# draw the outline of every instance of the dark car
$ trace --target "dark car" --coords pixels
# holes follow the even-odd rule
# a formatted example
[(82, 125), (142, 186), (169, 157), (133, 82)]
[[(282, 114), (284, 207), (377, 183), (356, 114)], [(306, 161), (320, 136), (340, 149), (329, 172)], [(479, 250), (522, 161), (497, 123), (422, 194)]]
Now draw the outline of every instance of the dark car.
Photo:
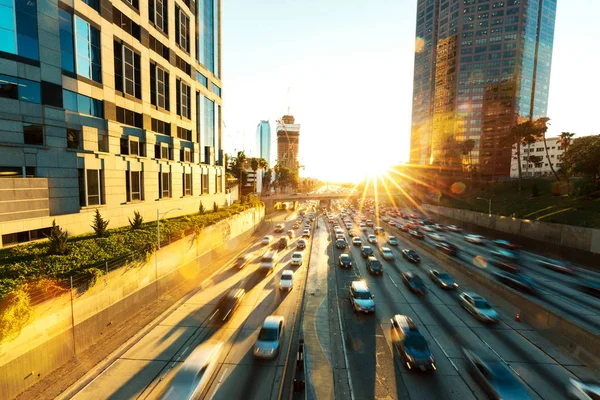
[(502, 240), (501, 239), (497, 240), (494, 240), (492, 243), (499, 247), (510, 250), (517, 250), (520, 246), (517, 245), (506, 240)]
[(280, 238), (278, 242), (278, 246), (281, 250), (282, 249), (288, 248), (287, 247), (289, 243), (289, 238), (286, 236), (284, 236)]
[(530, 399), (529, 395), (521, 383), (502, 362), (494, 358), (490, 357), (483, 358), (471, 351), (463, 348), (466, 363), (472, 375), (492, 399), (512, 399), (516, 400), (523, 399)]
[(419, 263), (420, 261), (420, 257), (415, 251), (407, 249), (403, 249), (402, 252), (402, 256), (409, 261), (415, 263)]
[(423, 233), (420, 232), (415, 230), (410, 230), (409, 233), (412, 237), (422, 240), (424, 239), (424, 237)]
[(538, 265), (561, 273), (571, 274), (575, 274), (575, 270), (570, 266), (564, 263), (562, 263), (558, 261), (549, 261), (540, 259), (536, 261)]
[(344, 268), (351, 268), (352, 266), (352, 260), (349, 254), (344, 253), (339, 256), (339, 265)]
[(403, 364), (409, 369), (417, 369), (423, 371), (436, 370), (435, 359), (430, 350), (427, 342), (410, 317), (397, 314), (391, 320), (391, 338), (394, 346), (404, 361)]
[(373, 255), (374, 253), (373, 249), (369, 246), (363, 245), (361, 248), (361, 256), (364, 258), (366, 258)]
[(373, 256), (369, 256), (367, 260), (367, 269), (370, 274), (381, 275), (382, 275), (383, 271), (382, 265), (380, 261), (376, 258)]
[(425, 295), (427, 290), (426, 286), (420, 277), (411, 272), (403, 272), (402, 276), (404, 284), (415, 294)]
[(249, 262), (252, 256), (251, 252), (238, 258), (235, 263), (235, 267), (240, 268), (240, 269), (246, 266)]
[(535, 294), (536, 290), (534, 281), (530, 278), (520, 273), (514, 273), (497, 272), (495, 275), (497, 280), (502, 283), (515, 289)]
[(341, 249), (345, 249), (347, 247), (347, 243), (345, 239), (337, 239), (335, 243), (336, 248)]
[(458, 252), (458, 250), (456, 246), (450, 243), (446, 242), (436, 242), (435, 245), (437, 249), (444, 252), (449, 255), (453, 256), (457, 256)]
[(394, 236), (390, 236), (387, 241), (388, 244), (395, 247), (399, 245), (399, 243), (396, 237)]
[(307, 244), (305, 239), (299, 239), (297, 243), (296, 248), (300, 250), (305, 249)]
[(458, 286), (453, 277), (449, 274), (445, 272), (441, 272), (436, 270), (430, 270), (429, 272), (431, 280), (443, 289), (450, 289), (448, 290), (456, 289)]
[(222, 322), (226, 322), (240, 305), (242, 300), (246, 293), (245, 289), (241, 288), (233, 288), (226, 293), (219, 301), (216, 307), (215, 313), (216, 313)]
[(498, 268), (511, 273), (515, 274), (520, 272), (519, 268), (515, 265), (511, 263), (500, 261), (495, 260), (491, 260), (491, 264)]
[(587, 293), (597, 297), (600, 297), (600, 283), (599, 281), (587, 280), (582, 280), (576, 285), (580, 288), (579, 289)]

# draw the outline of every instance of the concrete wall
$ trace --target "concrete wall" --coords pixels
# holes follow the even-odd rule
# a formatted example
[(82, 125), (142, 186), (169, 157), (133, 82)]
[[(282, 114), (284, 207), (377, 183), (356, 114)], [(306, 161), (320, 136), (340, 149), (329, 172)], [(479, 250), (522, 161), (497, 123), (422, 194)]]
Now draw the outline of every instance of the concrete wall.
[(506, 233), (518, 237), (529, 239), (547, 244), (552, 244), (555, 250), (562, 247), (566, 250), (580, 250), (594, 256), (600, 255), (600, 230), (575, 226), (528, 220), (496, 215), (488, 216), (488, 214), (465, 210), (423, 204), (422, 207), (426, 212), (436, 214), (456, 221)]
[(36, 217), (43, 217), (49, 215), (49, 205), (48, 182), (47, 178), (3, 178), (0, 182), (0, 222), (10, 221), (18, 219)]
[(145, 262), (135, 263), (112, 271), (89, 289), (76, 285), (69, 291), (34, 307), (32, 320), (14, 340), (0, 345), (0, 398), (12, 398), (23, 391), (109, 334), (140, 309), (170, 290), (183, 284), (197, 285), (209, 275), (207, 266), (214, 260), (229, 252), (251, 236), (264, 217), (264, 208), (251, 210), (208, 227), (201, 234), (187, 236), (163, 248)]

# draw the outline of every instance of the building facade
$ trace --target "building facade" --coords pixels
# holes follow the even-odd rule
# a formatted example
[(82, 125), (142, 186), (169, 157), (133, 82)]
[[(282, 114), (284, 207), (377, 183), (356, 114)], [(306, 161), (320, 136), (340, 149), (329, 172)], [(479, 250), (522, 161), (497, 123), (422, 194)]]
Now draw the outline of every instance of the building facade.
[(298, 157), (299, 149), (300, 124), (295, 124), (295, 118), (290, 115), (285, 115), (278, 121), (277, 128), (277, 163), (288, 168), (293, 172), (297, 173), (299, 169)]
[[(549, 163), (544, 146), (544, 141), (540, 140), (530, 144), (521, 144), (521, 169), (523, 177), (536, 177), (549, 176), (553, 175), (550, 163), (556, 172), (563, 166), (561, 160), (565, 151), (560, 145), (558, 137), (546, 138), (546, 145), (550, 159)], [(512, 160), (510, 170), (510, 178), (518, 178), (518, 164), (516, 150), (516, 144), (512, 150)]]
[(147, 221), (169, 210), (169, 216), (195, 212), (202, 200), (206, 207), (225, 203), (221, 118), (221, 0), (8, 0), (0, 3), (0, 34), (0, 221), (1, 246), (39, 238), (54, 220), (73, 235), (88, 232), (95, 208), (115, 227), (127, 224), (134, 211), (140, 211)]
[(257, 127), (256, 139), (257, 143), (257, 157), (265, 159), (269, 165), (269, 167), (272, 167), (271, 160), (271, 132), (270, 125), (269, 121), (261, 120)]
[[(501, 140), (516, 122), (522, 119), (536, 119), (546, 115), (556, 11), (556, 0), (419, 0), (417, 8), (416, 41), (411, 134), (411, 164), (429, 164), (479, 170), (483, 176), (491, 178), (510, 175), (511, 149)], [(472, 148), (466, 147), (467, 141), (472, 142)]]

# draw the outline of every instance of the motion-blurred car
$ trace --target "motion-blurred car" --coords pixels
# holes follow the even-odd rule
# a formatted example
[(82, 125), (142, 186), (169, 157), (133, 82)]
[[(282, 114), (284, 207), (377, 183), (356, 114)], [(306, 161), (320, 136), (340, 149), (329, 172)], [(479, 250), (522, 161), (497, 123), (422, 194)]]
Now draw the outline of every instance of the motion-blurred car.
[(254, 346), (253, 354), (255, 358), (262, 359), (272, 359), (278, 356), (283, 340), (284, 330), (284, 317), (272, 315), (266, 318), (259, 333), (257, 341)]
[(502, 399), (521, 400), (530, 399), (529, 395), (522, 384), (502, 362), (496, 358), (479, 356), (471, 350), (463, 348), (466, 363), (469, 368), (471, 373), (491, 398), (500, 400)]
[(484, 237), (480, 235), (472, 234), (468, 234), (464, 236), (464, 240), (470, 243), (481, 245), (484, 245), (485, 237)]
[(446, 229), (452, 232), (461, 232), (462, 230), (461, 228), (455, 225), (450, 225), (446, 226)]
[(280, 239), (278, 241), (278, 247), (281, 249), (286, 249), (289, 243), (289, 237), (285, 236), (282, 237), (280, 237)]
[(493, 259), (489, 262), (496, 267), (505, 271), (515, 274), (520, 272), (520, 270), (517, 266), (512, 263), (502, 261), (498, 261), (498, 260)]
[(567, 387), (567, 391), (569, 398), (579, 400), (596, 400), (600, 399), (600, 385), (596, 382), (584, 382), (571, 378)]
[(367, 259), (366, 266), (368, 272), (373, 275), (382, 275), (383, 271), (383, 268), (381, 263), (378, 259), (373, 256), (369, 256)]
[(373, 227), (374, 225), (373, 221), (369, 219), (366, 222), (366, 226), (369, 227)]
[(336, 236), (336, 240), (341, 239), (345, 239), (345, 236), (343, 234), (339, 233), (337, 233)]
[(458, 286), (453, 277), (449, 274), (445, 272), (440, 272), (436, 270), (430, 270), (429, 273), (431, 279), (435, 284), (444, 289), (456, 289)]
[(568, 274), (574, 274), (575, 270), (571, 267), (570, 266), (560, 262), (552, 260), (550, 261), (539, 259), (538, 261), (537, 259), (537, 264), (545, 268), (554, 270), (555, 271)]
[(446, 242), (442, 241), (435, 244), (436, 248), (439, 250), (444, 252), (449, 255), (453, 256), (457, 256), (458, 252), (458, 250), (456, 246), (448, 242)]
[(294, 229), (299, 229), (300, 226), (299, 223), (294, 223), (292, 227)]
[(365, 232), (366, 230), (367, 232), (367, 227), (364, 223), (360, 223), (359, 227), (361, 231)]
[(357, 236), (357, 233), (352, 230), (350, 230), (349, 229), (348, 234), (350, 237), (354, 237)]
[(352, 259), (349, 254), (345, 253), (344, 253), (339, 256), (339, 265), (344, 268), (351, 268), (352, 266)]
[(505, 249), (512, 250), (517, 250), (520, 246), (517, 245), (506, 240), (498, 239), (499, 240), (494, 240), (492, 243), (497, 246)]
[(352, 224), (350, 223), (346, 223), (345, 225), (347, 230), (353, 229), (352, 228)]
[(494, 250), (490, 252), (490, 255), (499, 260), (511, 262), (514, 262), (518, 260), (518, 258), (517, 254), (509, 250), (503, 249), (497, 249), (499, 250)]
[(242, 300), (246, 293), (245, 288), (233, 288), (228, 291), (225, 295), (223, 295), (217, 304), (215, 311), (216, 315), (223, 322), (227, 321), (240, 305)]
[(390, 248), (380, 246), (379, 249), (381, 255), (383, 259), (388, 260), (393, 260), (395, 257), (393, 252), (392, 252)]
[(378, 226), (374, 228), (374, 234), (377, 235), (383, 235), (385, 232), (383, 228), (379, 226)]
[(306, 240), (304, 239), (299, 239), (297, 242), (296, 248), (299, 250), (302, 250), (306, 248), (307, 244)]
[(293, 271), (291, 270), (283, 270), (281, 274), (279, 282), (279, 286), (280, 290), (286, 290), (291, 291), (293, 288)]
[(368, 313), (375, 312), (376, 307), (374, 301), (374, 295), (372, 295), (365, 281), (353, 281), (350, 286), (350, 297), (354, 312), (361, 312)]
[(201, 398), (205, 396), (210, 382), (217, 371), (218, 359), (222, 349), (222, 342), (212, 339), (203, 342), (194, 349), (187, 357), (173, 378), (160, 397), (161, 400), (169, 400), (192, 399)]
[(409, 369), (418, 369), (422, 371), (436, 370), (435, 359), (430, 350), (427, 342), (410, 317), (398, 314), (391, 319), (391, 339), (394, 346), (403, 359), (405, 366)]
[(293, 230), (288, 230), (286, 234), (290, 239), (294, 238), (295, 235)]
[(344, 249), (347, 247), (347, 243), (345, 239), (343, 238), (338, 238), (335, 243), (336, 248), (340, 249)]
[(304, 229), (303, 232), (302, 237), (305, 238), (309, 238), (310, 236), (310, 230), (308, 229)]
[(367, 238), (368, 242), (371, 243), (376, 244), (377, 242), (377, 237), (373, 234), (369, 234)]
[(361, 248), (361, 256), (364, 258), (366, 258), (373, 255), (374, 253), (372, 248), (371, 247), (366, 245), (362, 245)]
[(433, 227), (435, 230), (440, 231), (440, 232), (445, 231), (445, 227), (443, 225), (439, 224), (434, 224)]
[(235, 267), (239, 268), (240, 269), (246, 266), (250, 261), (252, 257), (252, 253), (249, 253), (239, 257), (238, 258), (235, 263)]
[(435, 233), (431, 233), (427, 236), (430, 236), (428, 237), (435, 241), (445, 241), (446, 239), (447, 238), (443, 235), (438, 233), (433, 232)]
[(292, 254), (292, 255), (290, 264), (293, 266), (301, 266), (303, 263), (303, 253), (298, 251), (297, 251)]
[(284, 231), (285, 227), (285, 225), (281, 223), (279, 224), (277, 224), (275, 229), (275, 233), (282, 233)]
[(408, 249), (403, 249), (402, 252), (402, 256), (409, 261), (415, 263), (419, 263), (420, 261), (420, 257), (415, 251)]
[(396, 237), (394, 236), (389, 236), (387, 240), (387, 243), (390, 245), (395, 247), (399, 245), (399, 243)]
[(463, 308), (464, 308), (476, 318), (483, 322), (494, 322), (494, 323), (498, 321), (498, 316), (497, 312), (493, 309), (486, 299), (472, 292), (464, 292), (459, 295), (459, 300)]
[(262, 245), (266, 245), (270, 244), (273, 239), (273, 236), (267, 235), (269, 236), (264, 236), (261, 242)]
[(597, 297), (600, 297), (600, 281), (596, 281), (587, 279), (582, 279), (577, 285), (580, 290)]
[(409, 234), (413, 237), (422, 240), (425, 238), (423, 234), (423, 233), (420, 232), (416, 230), (409, 230)]
[(530, 278), (526, 276), (521, 273), (514, 273), (496, 272), (494, 274), (497, 280), (502, 283), (515, 289), (533, 294), (537, 293), (536, 292), (536, 287), (534, 281)]
[(409, 290), (416, 294), (422, 295), (426, 294), (427, 289), (424, 283), (420, 277), (411, 272), (402, 272), (402, 276), (404, 284), (409, 288)]
[(426, 226), (422, 226), (420, 229), (426, 232), (430, 233), (435, 231), (435, 229), (433, 227), (425, 225)]
[(362, 241), (360, 237), (356, 236), (352, 238), (352, 244), (355, 246), (362, 246)]

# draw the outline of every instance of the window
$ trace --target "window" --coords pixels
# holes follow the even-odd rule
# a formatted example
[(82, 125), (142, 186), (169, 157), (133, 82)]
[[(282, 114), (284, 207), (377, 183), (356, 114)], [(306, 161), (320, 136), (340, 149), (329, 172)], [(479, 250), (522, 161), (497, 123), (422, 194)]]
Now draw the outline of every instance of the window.
[(125, 171), (126, 183), (126, 196), (127, 202), (136, 201), (140, 201), (144, 200), (143, 179), (143, 171)]
[(193, 152), (188, 148), (181, 148), (180, 151), (180, 161), (187, 162), (193, 162)]
[(81, 207), (105, 204), (104, 195), (104, 180), (103, 171), (90, 169), (88, 170), (80, 169), (78, 170), (79, 182), (79, 189), (80, 205)]
[(140, 60), (140, 55), (126, 45), (119, 42), (115, 41), (114, 46), (115, 72), (115, 89), (135, 97), (141, 100), (141, 83)]
[(64, 9), (59, 8), (59, 27), (60, 41), (61, 63), (62, 69), (73, 73), (75, 72), (75, 50), (74, 45), (73, 22), (73, 15)]
[(32, 81), (26, 79), (18, 78), (6, 75), (0, 75), (0, 97), (10, 98), (28, 102), (40, 104), (41, 102), (41, 92), (40, 83)]
[(134, 112), (117, 106), (116, 109), (116, 117), (118, 122), (137, 127), (139, 128), (143, 128), (143, 114)]
[(192, 174), (190, 173), (184, 173), (182, 174), (183, 192), (183, 196), (191, 196), (192, 194)]
[(182, 49), (189, 53), (189, 19), (183, 10), (176, 5), (175, 8), (175, 36), (176, 42), (179, 46)]
[(223, 179), (222, 171), (218, 169), (216, 178), (217, 180), (217, 193), (222, 193), (223, 191)]
[(63, 90), (63, 108), (72, 111), (101, 118), (104, 118), (103, 109), (103, 101), (64, 89)]
[(120, 139), (120, 154), (125, 155), (138, 156), (145, 157), (145, 147), (143, 143), (140, 143), (137, 137), (126, 137)]
[(151, 63), (150, 66), (151, 99), (151, 103), (156, 106), (164, 109), (169, 111), (169, 74), (164, 70), (158, 66)]
[(189, 119), (191, 116), (190, 96), (191, 88), (180, 80), (177, 80), (177, 114), (181, 116)]
[(15, 233), (7, 234), (2, 235), (2, 240), (3, 246), (7, 246), (13, 244), (23, 243), (36, 240), (45, 239), (50, 233), (50, 228), (41, 228), (28, 231), (24, 231)]
[(217, 96), (221, 97), (221, 88), (220, 88), (213, 83), (211, 83), (211, 91), (217, 95)]
[(100, 0), (81, 0), (85, 3), (92, 8), (98, 12), (100, 12), (99, 1)]
[(43, 125), (24, 123), (23, 124), (24, 144), (34, 145), (38, 145), (43, 146), (44, 144)]
[(72, 149), (81, 149), (81, 131), (76, 129), (67, 129), (67, 148)]
[(135, 38), (139, 41), (141, 41), (141, 30), (140, 25), (134, 22), (124, 14), (115, 7), (113, 6), (112, 10), (113, 12), (113, 23)]
[(155, 132), (167, 135), (171, 135), (171, 127), (169, 123), (164, 121), (153, 118), (152, 117), (151, 124), (151, 130)]
[(169, 61), (170, 57), (170, 52), (169, 47), (165, 45), (151, 35), (149, 35), (149, 48), (156, 52), (158, 54), (166, 60)]
[(171, 180), (170, 173), (166, 172), (160, 172), (158, 173), (159, 183), (159, 198), (167, 198), (171, 197), (171, 189), (170, 191), (171, 185)]
[(127, 3), (130, 4), (133, 8), (138, 9), (139, 9), (139, 0), (123, 0)]
[(202, 194), (209, 194), (208, 177), (208, 175), (205, 171), (203, 174), (202, 172), (202, 177), (201, 182), (202, 180)]
[(97, 82), (101, 82), (101, 69), (100, 34), (99, 30), (93, 27), (87, 22), (75, 15), (76, 46), (75, 47), (77, 56), (76, 60), (77, 74), (93, 80)]
[(192, 139), (192, 131), (181, 127), (177, 127), (177, 137), (184, 140), (191, 141)]
[(39, 60), (38, 48), (37, 15), (36, 1), (10, 0), (2, 0), (0, 3), (0, 51), (17, 55), (35, 60)]
[(149, 0), (149, 20), (154, 23), (155, 27), (163, 32), (168, 34), (168, 4), (167, 0)]
[(208, 78), (201, 73), (197, 71), (196, 72), (196, 81), (206, 87), (208, 87)]

